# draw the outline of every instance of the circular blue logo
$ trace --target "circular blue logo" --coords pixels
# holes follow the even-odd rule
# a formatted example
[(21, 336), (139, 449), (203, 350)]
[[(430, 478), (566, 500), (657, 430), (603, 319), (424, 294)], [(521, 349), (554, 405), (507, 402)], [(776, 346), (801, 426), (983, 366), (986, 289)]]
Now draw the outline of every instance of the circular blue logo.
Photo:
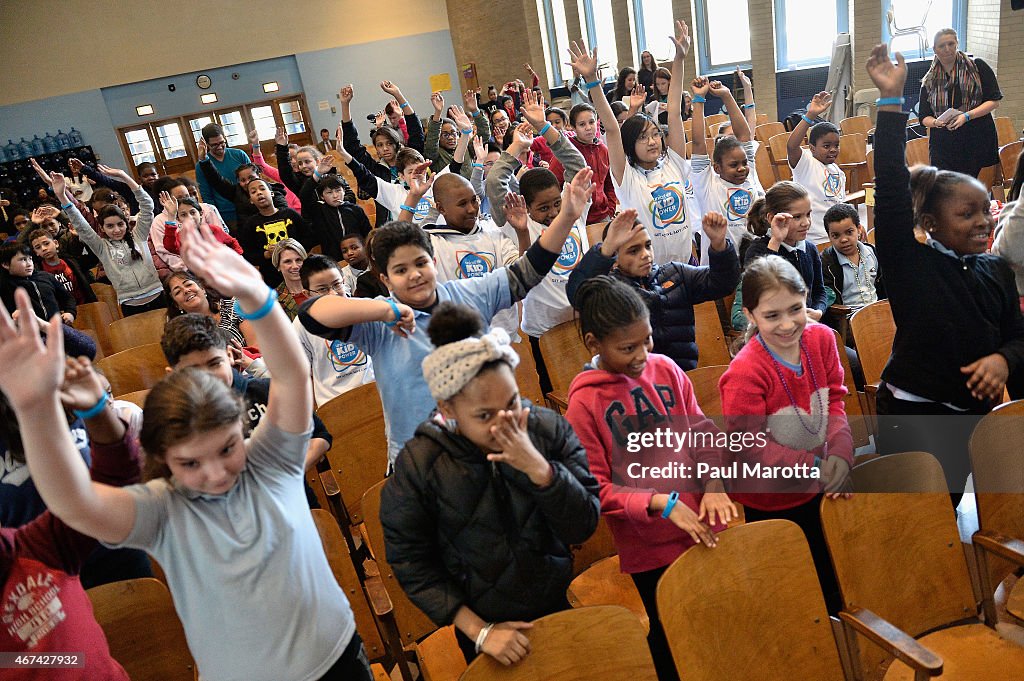
[(482, 277), (491, 271), (491, 263), (479, 253), (468, 253), (459, 261), (459, 278), (471, 278)]
[(685, 219), (685, 213), (682, 194), (677, 187), (660, 185), (653, 189), (651, 206), (652, 214), (656, 219), (655, 226), (661, 228), (669, 224), (680, 222)]
[(568, 238), (567, 238), (562, 247), (559, 257), (556, 262), (557, 266), (563, 269), (568, 270), (575, 268), (581, 249), (578, 237), (571, 232)]
[(742, 217), (746, 215), (753, 202), (752, 195), (747, 189), (736, 189), (730, 193), (727, 203), (727, 211), (731, 217)]

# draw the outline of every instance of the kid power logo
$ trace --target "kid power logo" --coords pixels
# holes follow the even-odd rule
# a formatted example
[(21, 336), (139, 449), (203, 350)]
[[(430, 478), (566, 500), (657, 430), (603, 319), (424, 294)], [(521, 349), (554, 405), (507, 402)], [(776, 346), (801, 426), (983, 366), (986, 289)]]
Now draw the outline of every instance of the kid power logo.
[(684, 199), (684, 189), (682, 183), (677, 181), (664, 184), (655, 185), (651, 190), (652, 199), (649, 205), (654, 226), (658, 229), (662, 229), (670, 225), (684, 223), (686, 219)]

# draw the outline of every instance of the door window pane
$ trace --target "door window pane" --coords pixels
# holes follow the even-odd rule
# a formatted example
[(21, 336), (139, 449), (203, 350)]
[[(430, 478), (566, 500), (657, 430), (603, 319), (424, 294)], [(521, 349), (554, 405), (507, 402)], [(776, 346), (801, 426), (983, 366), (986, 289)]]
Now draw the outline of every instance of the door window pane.
[[(641, 10), (638, 19), (643, 27), (644, 44), (639, 47), (641, 51), (646, 50), (651, 51), (657, 61), (667, 61), (674, 57), (674, 46), (668, 36), (675, 32), (671, 0), (645, 0), (637, 4)], [(638, 67), (640, 63), (639, 56), (637, 62)]]
[(187, 156), (187, 154), (182, 136), (180, 127), (178, 123), (168, 123), (156, 126), (156, 130), (159, 143), (163, 153), (164, 158), (168, 160)]
[[(615, 37), (615, 29), (612, 15), (611, 0), (584, 0), (580, 7), (585, 16), (581, 26), (587, 27), (590, 47), (598, 46), (598, 56), (601, 64), (606, 64), (614, 73), (602, 73), (602, 76), (610, 75), (614, 77), (618, 75), (618, 58)], [(589, 28), (592, 24), (593, 29), (592, 34)]]
[(300, 104), (298, 99), (279, 103), (280, 112), (287, 132), (291, 134), (304, 133), (306, 128)]
[(734, 0), (724, 1), (705, 2), (704, 6), (708, 30), (708, 41), (709, 61), (711, 67), (741, 63), (749, 63), (751, 58), (747, 0)]
[[(923, 25), (925, 42), (927, 46), (926, 55), (934, 54), (932, 43), (935, 33), (944, 28), (956, 27), (956, 19), (955, 12), (957, 0), (899, 0), (899, 2), (886, 3), (886, 13), (883, 17), (884, 29), (890, 36)], [(920, 54), (920, 39), (914, 32), (901, 35), (894, 35), (891, 41), (890, 51), (902, 51), (905, 56), (925, 56)], [(888, 25), (888, 10), (890, 6), (893, 11), (893, 25)], [(961, 34), (961, 45), (963, 39)]]
[(126, 131), (125, 136), (134, 166), (144, 162), (156, 162), (157, 160), (148, 131), (145, 129)]
[(247, 135), (241, 111), (230, 111), (226, 112), (218, 112), (218, 116), (221, 125), (224, 131), (224, 135), (228, 145), (233, 147), (244, 146), (247, 142)]
[(836, 3), (830, 1), (814, 0), (783, 0), (785, 7), (785, 30), (783, 35), (777, 37), (785, 42), (785, 64), (780, 63), (779, 68), (786, 68), (792, 65), (806, 65), (818, 63), (830, 63), (833, 43), (838, 32), (838, 11)]
[(212, 116), (203, 116), (189, 120), (189, 124), (193, 134), (194, 142), (198, 143), (201, 138), (201, 130), (206, 125), (213, 122)]
[(274, 139), (276, 132), (276, 123), (274, 117), (272, 106), (267, 105), (265, 106), (250, 107), (250, 113), (252, 117), (254, 126), (257, 132), (259, 141), (262, 141)]

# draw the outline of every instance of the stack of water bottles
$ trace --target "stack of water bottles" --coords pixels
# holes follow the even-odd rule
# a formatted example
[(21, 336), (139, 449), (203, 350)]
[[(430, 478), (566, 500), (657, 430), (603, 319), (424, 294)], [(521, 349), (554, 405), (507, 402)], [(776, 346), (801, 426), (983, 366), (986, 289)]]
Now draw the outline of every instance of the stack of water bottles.
[(22, 138), (17, 144), (11, 138), (6, 145), (0, 148), (0, 162), (10, 162), (76, 148), (84, 145), (81, 133), (72, 127), (69, 133), (65, 133), (60, 128), (55, 136), (48, 131), (43, 139), (36, 134), (31, 141)]

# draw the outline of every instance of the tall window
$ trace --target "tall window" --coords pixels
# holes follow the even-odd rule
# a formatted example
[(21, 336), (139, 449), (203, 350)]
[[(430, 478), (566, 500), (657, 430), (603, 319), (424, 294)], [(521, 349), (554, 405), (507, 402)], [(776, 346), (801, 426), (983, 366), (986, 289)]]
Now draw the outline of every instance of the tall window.
[[(954, 28), (958, 33), (962, 46), (965, 38), (967, 8), (965, 0), (889, 0), (882, 3), (883, 14), (882, 19), (883, 39), (889, 42), (891, 51), (901, 51), (906, 58), (916, 58), (929, 57), (934, 54), (932, 44), (935, 33), (944, 28)], [(927, 47), (922, 54), (921, 48), (922, 42)], [(922, 26), (920, 33), (914, 30)]]
[[(651, 51), (657, 61), (666, 61), (674, 58), (674, 47), (668, 36), (675, 32), (671, 0), (633, 0), (634, 6), (635, 27), (637, 46), (640, 52), (646, 50)], [(638, 54), (637, 63), (638, 67), (641, 62)]]
[(598, 58), (601, 65), (607, 65), (608, 69), (602, 71), (601, 75), (605, 77), (618, 75), (618, 59), (613, 18), (612, 13), (611, 0), (581, 0), (579, 3), (580, 23), (587, 37), (587, 43), (589, 47), (598, 46)]
[(542, 26), (542, 40), (544, 44), (545, 56), (551, 80), (550, 86), (556, 87), (572, 80), (572, 68), (564, 64), (568, 59), (568, 48), (570, 44), (563, 0), (538, 0), (538, 13)]
[(748, 19), (748, 0), (696, 0), (695, 4), (698, 26), (703, 30), (697, 30), (700, 65), (704, 74), (727, 72), (738, 65), (748, 67), (751, 61), (750, 38)]
[(778, 70), (794, 69), (825, 65), (830, 63), (835, 35), (849, 30), (849, 12), (847, 0), (775, 0), (776, 48), (776, 61)]

